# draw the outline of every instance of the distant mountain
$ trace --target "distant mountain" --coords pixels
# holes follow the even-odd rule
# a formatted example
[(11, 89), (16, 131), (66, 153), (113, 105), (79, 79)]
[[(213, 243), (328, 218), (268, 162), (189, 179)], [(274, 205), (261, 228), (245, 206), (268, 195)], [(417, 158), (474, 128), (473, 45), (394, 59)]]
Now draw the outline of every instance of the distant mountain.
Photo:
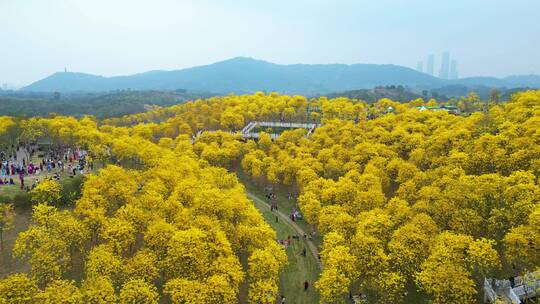
[(79, 73), (70, 73), (60, 72), (38, 81), (22, 89), (23, 91), (60, 92), (89, 91), (106, 91), (126, 89), (143, 90), (167, 90), (186, 89), (192, 91), (223, 93), (247, 93), (261, 90), (297, 94), (316, 94), (374, 87), (384, 85), (400, 84), (408, 86), (434, 86), (443, 83), (440, 79), (404, 67), (392, 65), (359, 64), (347, 65), (341, 64), (309, 65), (305, 64), (285, 65), (280, 65), (250, 58), (239, 57), (209, 65), (173, 71), (153, 71), (129, 76), (111, 77), (105, 77)]
[(108, 79), (104, 77), (81, 73), (63, 72), (58, 72), (46, 78), (33, 83), (30, 85), (21, 89), (23, 91), (48, 92), (52, 92), (56, 91), (60, 92), (81, 91), (108, 91), (108, 89), (102, 89), (108, 86), (107, 85)]
[(540, 75), (515, 75), (503, 78), (487, 77), (471, 77), (448, 81), (449, 84), (472, 86), (502, 87), (510, 88), (521, 87), (540, 87)]
[(405, 67), (392, 65), (358, 64), (347, 65), (343, 64), (305, 64), (281, 65), (245, 57), (239, 57), (208, 65), (172, 71), (152, 71), (128, 76), (106, 77), (80, 73), (57, 73), (34, 83), (20, 90), (40, 92), (78, 92), (100, 92), (126, 89), (141, 90), (170, 90), (185, 89), (198, 92), (231, 93), (249, 93), (257, 91), (277, 91), (283, 93), (313, 95), (361, 89), (370, 89), (378, 86), (399, 85), (414, 88), (431, 89), (453, 84), (460, 85), (477, 85), (515, 87), (540, 87), (540, 76), (514, 76), (501, 79), (487, 77), (483, 78), (467, 78), (458, 80), (446, 81)]

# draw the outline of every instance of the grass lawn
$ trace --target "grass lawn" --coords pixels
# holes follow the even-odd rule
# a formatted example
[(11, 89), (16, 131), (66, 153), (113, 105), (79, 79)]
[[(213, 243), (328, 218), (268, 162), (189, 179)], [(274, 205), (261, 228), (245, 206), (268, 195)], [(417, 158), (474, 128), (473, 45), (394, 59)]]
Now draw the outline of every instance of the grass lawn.
[[(290, 187), (287, 187), (279, 185), (272, 185), (273, 189), (272, 191), (276, 196), (277, 201), (279, 210), (284, 213), (288, 215), (292, 213), (293, 208), (296, 204), (296, 200), (291, 200), (287, 199), (288, 194), (291, 192)], [(239, 180), (249, 192), (255, 194), (265, 200), (265, 190), (264, 192), (265, 185), (260, 184), (255, 182), (240, 169), (235, 171)], [(308, 233), (314, 230), (317, 231), (315, 227), (304, 220), (297, 220), (295, 223)], [(319, 248), (322, 244), (322, 240), (321, 236), (318, 232), (313, 239), (313, 241)]]
[(31, 210), (27, 209), (16, 209), (16, 213), (13, 224), (13, 229), (4, 232), (4, 248), (0, 252), (0, 279), (10, 274), (18, 272), (25, 272), (29, 270), (29, 265), (25, 261), (18, 259), (14, 259), (12, 256), (12, 249), (15, 243), (17, 236), (20, 232), (25, 231), (28, 227), (30, 222), (31, 214)]
[[(293, 240), (291, 245), (287, 248), (288, 264), (283, 270), (280, 276), (280, 293), (286, 297), (287, 303), (319, 303), (319, 295), (313, 284), (319, 277), (320, 273), (320, 269), (315, 258), (309, 251), (304, 241), (300, 240), (299, 241)], [(295, 230), (289, 225), (280, 219), (276, 222), (276, 215), (267, 208), (260, 207), (255, 203), (265, 219), (276, 232), (278, 239), (287, 239), (287, 237), (297, 234)], [(248, 191), (263, 199), (265, 198), (264, 188), (257, 185), (239, 171), (237, 175), (240, 181)], [(280, 210), (285, 214), (289, 214), (295, 202), (286, 198), (286, 194), (280, 193), (277, 198)], [(311, 231), (311, 226), (303, 221), (295, 221), (306, 231)], [(303, 283), (306, 279), (311, 284), (307, 292), (304, 292)], [(302, 252), (305, 247), (308, 251), (306, 257), (302, 257)]]
[(19, 185), (0, 185), (0, 197), (3, 197), (13, 199), (17, 194), (22, 193), (22, 190), (21, 190)]
[[(286, 250), (288, 258), (288, 265), (282, 271), (280, 275), (280, 293), (286, 297), (287, 303), (319, 303), (319, 296), (313, 284), (319, 278), (320, 270), (315, 259), (312, 254), (308, 251), (306, 257), (302, 256), (302, 250), (307, 247), (304, 241), (300, 240), (293, 240), (292, 243)], [(259, 208), (265, 219), (276, 232), (278, 239), (284, 239), (297, 233), (292, 227), (280, 220), (276, 224), (275, 217), (277, 216), (266, 208)], [(304, 291), (303, 283), (306, 279), (310, 284), (308, 291)]]
[[(0, 185), (0, 197), (9, 199), (13, 199), (17, 194), (27, 193), (20, 189), (20, 182), (18, 176), (12, 176), (12, 177), (16, 185)], [(34, 180), (42, 181), (47, 178), (53, 176), (56, 171), (52, 170), (54, 171), (49, 172), (45, 171), (45, 173), (41, 173), (38, 175), (31, 175), (25, 176), (24, 183), (25, 181), (25, 186), (31, 187)], [(61, 179), (60, 182), (62, 184), (69, 178), (69, 174), (66, 170), (63, 172), (58, 171)]]

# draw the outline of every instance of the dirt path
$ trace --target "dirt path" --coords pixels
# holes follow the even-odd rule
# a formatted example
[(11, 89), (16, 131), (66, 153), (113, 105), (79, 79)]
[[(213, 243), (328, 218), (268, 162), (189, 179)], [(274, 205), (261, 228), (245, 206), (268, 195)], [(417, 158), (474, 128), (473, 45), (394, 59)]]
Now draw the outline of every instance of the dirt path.
[[(285, 223), (291, 227), (301, 236), (308, 235), (303, 229), (294, 222), (286, 215), (280, 211), (276, 210), (277, 211), (273, 211), (281, 220), (281, 221)], [(247, 195), (255, 204), (258, 209), (263, 208), (270, 211), (270, 206), (262, 199), (256, 195), (246, 190)], [(312, 241), (306, 240), (309, 250), (317, 262), (318, 265), (321, 270), (323, 269), (323, 265), (321, 263), (319, 259), (319, 253), (316, 245)]]

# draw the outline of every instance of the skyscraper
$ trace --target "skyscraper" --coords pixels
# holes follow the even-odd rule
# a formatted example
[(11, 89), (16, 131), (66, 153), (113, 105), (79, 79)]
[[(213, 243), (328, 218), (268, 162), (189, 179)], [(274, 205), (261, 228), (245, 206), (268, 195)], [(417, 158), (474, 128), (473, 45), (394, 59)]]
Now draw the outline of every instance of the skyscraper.
[(428, 56), (427, 66), (426, 69), (426, 73), (433, 76), (434, 74), (434, 55), (432, 54)]
[(457, 65), (457, 61), (452, 59), (450, 67), (450, 71), (449, 75), (450, 79), (456, 79), (458, 78)]
[(417, 64), (417, 71), (424, 73), (422, 72), (424, 72), (423, 67), (423, 61), (418, 61)]
[(450, 55), (448, 51), (446, 51), (445, 53), (444, 51), (441, 61), (441, 67), (439, 73), (439, 77), (443, 79), (447, 79), (449, 78), (450, 60)]

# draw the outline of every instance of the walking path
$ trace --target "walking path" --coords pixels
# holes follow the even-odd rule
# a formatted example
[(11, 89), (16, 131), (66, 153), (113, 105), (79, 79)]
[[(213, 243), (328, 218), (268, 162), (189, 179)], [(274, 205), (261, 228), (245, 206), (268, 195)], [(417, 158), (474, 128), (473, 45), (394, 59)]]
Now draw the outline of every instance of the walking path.
[[(303, 229), (289, 218), (289, 217), (278, 210), (273, 211), (281, 220), (281, 221), (285, 223), (291, 227), (301, 236), (308, 235)], [(270, 211), (270, 206), (262, 199), (256, 195), (246, 190), (247, 195), (255, 204), (255, 206), (259, 209), (263, 208)], [(306, 242), (310, 251), (318, 265), (321, 270), (323, 269), (323, 266), (319, 259), (319, 253), (317, 247), (311, 240), (307, 240)]]

